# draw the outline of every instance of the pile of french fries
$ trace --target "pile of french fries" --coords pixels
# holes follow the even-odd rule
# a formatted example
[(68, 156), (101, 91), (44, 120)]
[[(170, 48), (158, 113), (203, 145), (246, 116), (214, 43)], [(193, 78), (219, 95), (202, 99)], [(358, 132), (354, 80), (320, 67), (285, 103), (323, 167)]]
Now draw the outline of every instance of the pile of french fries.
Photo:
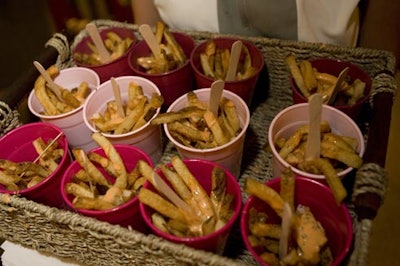
[(322, 121), (320, 126), (321, 134), (321, 154), (320, 158), (312, 159), (305, 159), (305, 152), (307, 143), (308, 129), (308, 125), (304, 125), (300, 127), (290, 136), (286, 138), (281, 137), (276, 140), (274, 144), (278, 152), (280, 157), (294, 167), (306, 172), (319, 175), (324, 175), (328, 184), (332, 189), (338, 204), (348, 195), (337, 173), (348, 167), (357, 168), (361, 167), (363, 160), (357, 152), (358, 143), (356, 139), (351, 137), (339, 135), (332, 132), (328, 121)]
[[(327, 102), (332, 94), (334, 86), (337, 80), (336, 76), (326, 73), (319, 72), (318, 69), (312, 67), (310, 61), (306, 60), (297, 61), (294, 55), (291, 54), (285, 58), (287, 64), (290, 72), (300, 92), (307, 98), (314, 93), (319, 93), (323, 96), (323, 100)], [(351, 84), (347, 81), (343, 81), (333, 105), (353, 105), (363, 96), (366, 85), (364, 82), (359, 79), (355, 79)]]
[(153, 93), (150, 99), (145, 95), (144, 95), (142, 87), (133, 82), (131, 82), (128, 87), (128, 98), (125, 104), (122, 105), (124, 115), (121, 115), (118, 111), (118, 102), (114, 99), (107, 102), (107, 107), (104, 113), (96, 113), (90, 117), (90, 120), (99, 131), (103, 133), (114, 134), (123, 134), (138, 129), (147, 123), (155, 114), (158, 108), (160, 108), (164, 101), (163, 97), (158, 93)]
[(157, 184), (154, 177), (157, 173), (143, 161), (139, 162), (139, 170), (156, 189), (154, 190), (144, 187), (140, 191), (138, 197), (141, 202), (155, 210), (151, 217), (153, 224), (160, 230), (169, 234), (181, 237), (192, 237), (208, 235), (223, 227), (229, 220), (235, 212), (231, 209), (231, 205), (234, 195), (227, 193), (226, 188), (226, 179), (225, 172), (219, 167), (214, 168), (210, 177), (203, 176), (202, 178), (211, 178), (212, 182), (212, 186), (210, 194), (207, 193), (195, 176), (178, 156), (171, 157), (171, 168), (164, 164), (160, 166), (162, 172), (182, 202), (179, 207), (164, 197), (165, 193), (162, 189), (158, 190)]
[[(110, 54), (111, 60), (114, 60), (124, 55), (129, 48), (133, 43), (134, 40), (130, 37), (122, 38), (116, 33), (112, 31), (106, 33), (106, 37), (103, 41), (106, 48)], [(88, 54), (86, 53), (74, 52), (73, 57), (76, 61), (86, 65), (90, 65), (94, 66), (98, 65), (102, 65), (103, 63), (100, 58), (99, 53), (96, 47), (92, 41), (87, 41), (87, 45), (92, 52)]]
[(199, 149), (207, 149), (223, 145), (227, 143), (242, 131), (236, 107), (233, 101), (223, 96), (220, 102), (218, 116), (214, 115), (214, 113), (207, 109), (207, 104), (199, 100), (195, 92), (191, 91), (187, 95), (188, 102), (187, 106), (180, 110), (175, 112), (169, 112), (160, 114), (151, 121), (151, 123), (156, 125), (166, 123), (170, 133), (177, 141), (188, 147), (191, 147)]
[[(66, 89), (62, 87), (60, 92), (62, 99), (59, 99), (46, 85), (46, 81), (42, 75), (39, 75), (34, 84), (34, 91), (35, 95), (42, 106), (44, 110), (44, 115), (57, 115), (69, 112), (77, 108), (82, 105), (91, 91), (89, 87), (87, 82), (82, 82), (78, 87), (71, 90)], [(46, 70), (50, 77), (54, 78), (59, 75), (59, 70), (54, 64)]]
[[(226, 48), (218, 48), (213, 40), (209, 40), (206, 45), (204, 52), (200, 54), (200, 61), (203, 72), (205, 75), (215, 79), (220, 79), (225, 80), (227, 74), (230, 58), (230, 49)], [(235, 77), (235, 80), (241, 80), (246, 79), (252, 76), (256, 73), (256, 69), (252, 65), (252, 60), (250, 54), (246, 45), (242, 45), (242, 52), (243, 56), (239, 60)]]
[(106, 156), (101, 155), (93, 152), (86, 154), (84, 150), (79, 148), (72, 149), (72, 153), (82, 169), (77, 172), (71, 181), (66, 184), (65, 188), (65, 192), (73, 196), (72, 204), (76, 209), (104, 210), (111, 209), (124, 203), (136, 196), (138, 191), (144, 183), (145, 179), (139, 171), (137, 166), (131, 171), (127, 171), (125, 164), (120, 155), (116, 149), (109, 140), (100, 133), (97, 132), (92, 134), (92, 137), (104, 151)]
[(182, 66), (186, 63), (188, 59), (181, 46), (176, 40), (174, 36), (170, 31), (168, 27), (162, 22), (158, 21), (156, 24), (155, 33), (154, 33), (157, 41), (160, 47), (161, 52), (162, 53), (158, 55), (152, 54), (150, 56), (137, 58), (137, 64), (146, 70), (146, 73), (153, 74), (158, 74), (165, 73), (172, 70), (176, 69)]
[[(244, 191), (248, 194), (257, 197), (272, 208), (280, 218), (281, 223), (273, 223), (267, 213), (257, 211), (254, 207), (249, 210), (248, 226), (249, 230), (248, 240), (253, 248), (258, 251), (260, 258), (270, 265), (330, 265), (333, 261), (332, 253), (330, 249), (324, 228), (316, 219), (311, 211), (309, 206), (299, 205), (295, 206), (294, 194), (295, 192), (295, 177), (293, 172), (288, 168), (283, 171), (280, 182), (280, 191), (278, 192), (265, 184), (249, 177), (245, 181)], [(286, 216), (288, 224), (284, 225), (283, 223), (285, 208), (288, 209), (289, 216)]]
[(16, 191), (32, 187), (38, 184), (48, 177), (58, 166), (65, 152), (63, 149), (58, 147), (58, 143), (51, 139), (46, 142), (40, 137), (31, 142), (39, 156), (37, 162), (33, 161), (16, 162), (5, 159), (0, 159), (0, 184), (10, 191)]

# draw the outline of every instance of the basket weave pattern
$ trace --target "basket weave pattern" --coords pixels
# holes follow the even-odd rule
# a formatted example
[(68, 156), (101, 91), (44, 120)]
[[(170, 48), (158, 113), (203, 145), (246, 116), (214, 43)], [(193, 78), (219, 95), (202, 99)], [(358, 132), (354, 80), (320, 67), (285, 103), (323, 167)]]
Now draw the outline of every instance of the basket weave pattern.
[[(0, 237), (7, 240), (44, 252), (48, 252), (62, 258), (74, 259), (88, 265), (255, 265), (256, 263), (243, 245), (238, 224), (234, 228), (226, 247), (226, 254), (221, 256), (197, 250), (171, 243), (152, 235), (145, 235), (129, 229), (99, 221), (71, 212), (48, 207), (19, 197), (0, 194)], [(242, 174), (239, 180), (241, 188), (246, 177), (251, 177), (266, 181), (272, 178), (271, 155), (266, 148), (268, 144), (267, 139), (268, 128), (275, 115), (284, 108), (292, 104), (288, 70), (284, 58), (290, 53), (294, 53), (298, 59), (310, 59), (320, 57), (334, 58), (347, 60), (359, 65), (373, 77), (384, 71), (394, 72), (395, 63), (393, 55), (387, 52), (362, 48), (352, 49), (334, 46), (264, 38), (249, 37), (245, 38), (254, 43), (262, 52), (265, 58), (266, 70), (262, 73), (254, 97), (251, 113), (251, 120), (246, 138), (242, 166)], [(198, 42), (222, 35), (202, 32), (187, 32)], [(166, 143), (164, 153), (161, 162), (168, 162), (172, 155), (178, 154), (171, 143)], [(130, 28), (137, 33), (137, 25), (105, 21), (97, 21), (98, 26), (111, 26), (119, 25)], [(374, 82), (382, 88), (395, 90), (394, 81), (385, 77), (383, 87), (381, 82)], [(73, 64), (62, 54), (62, 62), (57, 62), (59, 66), (67, 67)], [(77, 43), (84, 33), (80, 33), (76, 38), (69, 51)], [(356, 214), (352, 213), (355, 223), (357, 218)], [(247, 195), (243, 194), (243, 199), (247, 200)], [(228, 35), (235, 37), (241, 36)]]

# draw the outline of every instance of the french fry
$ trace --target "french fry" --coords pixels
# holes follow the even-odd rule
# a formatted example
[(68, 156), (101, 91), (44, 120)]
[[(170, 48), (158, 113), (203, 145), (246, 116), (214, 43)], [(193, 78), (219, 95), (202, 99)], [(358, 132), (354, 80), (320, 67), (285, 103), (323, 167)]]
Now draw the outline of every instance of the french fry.
[(229, 140), (225, 135), (222, 130), (221, 126), (218, 122), (216, 117), (214, 115), (210, 110), (207, 110), (204, 114), (203, 116), (205, 121), (206, 121), (207, 125), (210, 129), (213, 134), (213, 137), (217, 144), (217, 145), (221, 145), (219, 146), (226, 144)]
[(180, 210), (180, 209), (159, 195), (159, 194), (145, 188), (142, 188), (139, 193), (138, 196), (140, 201), (145, 204), (149, 206), (158, 212), (167, 217), (171, 219), (175, 219), (180, 221), (185, 222), (185, 217)]
[(280, 188), (280, 195), (283, 200), (288, 203), (292, 211), (296, 210), (295, 209), (294, 201), (295, 187), (295, 177), (293, 171), (289, 168), (284, 168), (281, 175)]
[(303, 95), (308, 98), (310, 95), (310, 94), (306, 87), (301, 71), (297, 64), (295, 56), (291, 54), (292, 55), (288, 55), (285, 59), (285, 61), (289, 68), (289, 70), (296, 84), (300, 90)]
[(303, 77), (305, 87), (306, 87), (310, 94), (317, 90), (318, 85), (314, 73), (312, 66), (310, 62), (306, 60), (302, 60), (300, 63), (300, 70)]
[(244, 186), (244, 190), (247, 194), (256, 196), (264, 201), (281, 217), (282, 217), (283, 211), (284, 201), (281, 197), (276, 191), (262, 183), (254, 179), (250, 178), (246, 178)]
[(75, 196), (76, 197), (95, 198), (95, 195), (93, 191), (83, 186), (76, 183), (71, 182), (66, 185), (66, 192)]
[(316, 158), (318, 159), (314, 159), (307, 161), (304, 162), (306, 168), (314, 166), (319, 169), (321, 173), (325, 176), (326, 180), (334, 195), (337, 204), (340, 205), (347, 195), (347, 192), (338, 175), (331, 163), (327, 160), (322, 158)]
[(260, 237), (266, 237), (275, 239), (279, 240), (281, 233), (281, 226), (278, 224), (273, 224), (262, 222), (256, 222), (251, 224), (250, 224), (249, 228), (251, 233)]
[(105, 152), (107, 156), (110, 160), (112, 163), (117, 174), (117, 177), (113, 186), (117, 187), (121, 189), (125, 189), (127, 186), (127, 172), (123, 161), (120, 155), (110, 141), (100, 133), (96, 132), (92, 134), (92, 136), (93, 140), (99, 144)]
[(111, 203), (98, 198), (75, 197), (72, 202), (75, 208), (80, 209), (99, 210), (107, 210), (115, 207), (115, 205)]
[(131, 130), (142, 115), (143, 115), (145, 103), (146, 103), (147, 99), (146, 97), (140, 97), (139, 101), (138, 102), (135, 106), (135, 107), (117, 127), (114, 132), (114, 134), (123, 134), (131, 131)]
[[(326, 236), (323, 228), (320, 223), (316, 220), (309, 207), (299, 205), (296, 211), (296, 221), (297, 225), (295, 226), (296, 234), (296, 241), (299, 248), (302, 252), (302, 256), (304, 260), (314, 265), (315, 265), (319, 262), (320, 258), (319, 254), (322, 247), (326, 244), (328, 240)], [(314, 237), (308, 239), (308, 241), (304, 241), (304, 235), (307, 235), (309, 230), (312, 230)]]
[(97, 168), (89, 159), (83, 149), (80, 149), (76, 148), (71, 150), (74, 157), (81, 167), (87, 172), (91, 179), (91, 180), (94, 184), (98, 184), (107, 187), (111, 186), (110, 185), (108, 181), (101, 172)]
[(178, 156), (174, 156), (171, 158), (171, 162), (176, 171), (181, 177), (184, 182), (188, 187), (192, 193), (194, 198), (198, 205), (205, 218), (207, 219), (215, 216), (215, 212), (212, 206), (211, 200), (207, 194), (204, 189), (183, 162)]
[(164, 175), (171, 184), (172, 187), (177, 193), (191, 208), (194, 214), (198, 216), (202, 215), (201, 214), (201, 211), (194, 198), (192, 193), (178, 174), (177, 172), (167, 167), (166, 165), (162, 164), (160, 168)]
[(326, 158), (333, 159), (343, 163), (348, 166), (355, 168), (360, 168), (363, 162), (362, 158), (353, 150), (349, 151), (349, 150), (336, 145), (336, 143), (327, 141), (322, 141), (321, 144), (321, 155)]

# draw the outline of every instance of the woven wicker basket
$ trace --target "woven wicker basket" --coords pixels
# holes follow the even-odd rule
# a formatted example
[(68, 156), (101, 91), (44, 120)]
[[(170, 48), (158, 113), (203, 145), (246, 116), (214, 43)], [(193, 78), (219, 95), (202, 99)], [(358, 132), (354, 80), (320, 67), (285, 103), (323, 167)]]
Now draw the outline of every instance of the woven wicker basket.
[[(387, 146), (381, 141), (387, 139), (389, 123), (377, 118), (384, 116), (390, 121), (391, 109), (396, 87), (393, 75), (395, 64), (394, 56), (390, 52), (361, 48), (351, 49), (343, 47), (264, 38), (241, 37), (254, 43), (262, 52), (265, 58), (266, 68), (261, 75), (255, 94), (251, 112), (251, 121), (245, 144), (242, 174), (239, 180), (241, 187), (246, 177), (253, 177), (263, 181), (272, 178), (271, 163), (271, 155), (267, 149), (267, 130), (271, 121), (280, 110), (292, 104), (288, 78), (289, 73), (284, 58), (291, 52), (301, 59), (321, 57), (344, 59), (359, 65), (373, 77), (373, 91), (368, 108), (359, 123), (365, 134), (367, 149), (364, 159), (365, 165), (358, 171), (349, 187), (353, 196), (347, 202), (354, 220), (355, 238), (354, 247), (346, 263), (350, 265), (364, 265), (367, 257), (369, 237), (372, 221), (384, 197), (386, 186), (386, 176), (383, 168)], [(145, 235), (129, 229), (99, 221), (70, 212), (48, 207), (19, 197), (0, 194), (0, 238), (43, 252), (47, 252), (61, 258), (72, 259), (87, 265), (241, 265), (255, 265), (256, 263), (243, 245), (238, 224), (234, 228), (226, 247), (224, 256), (209, 253), (174, 244), (152, 235)], [(85, 33), (83, 32), (77, 35), (70, 46), (61, 45), (56, 39), (61, 39), (59, 34), (48, 42), (60, 53), (56, 62), (62, 69), (73, 64), (69, 52)], [(94, 21), (99, 27), (120, 26), (131, 28), (139, 37), (136, 25), (111, 21)], [(187, 32), (198, 42), (222, 35), (201, 32)], [(19, 124), (10, 124), (17, 115), (13, 110), (7, 115), (15, 117), (2, 122), (2, 134)], [(167, 143), (161, 162), (167, 162), (176, 152), (171, 143)], [(376, 144), (374, 138), (380, 138), (380, 143)], [(243, 194), (244, 201), (247, 196)]]

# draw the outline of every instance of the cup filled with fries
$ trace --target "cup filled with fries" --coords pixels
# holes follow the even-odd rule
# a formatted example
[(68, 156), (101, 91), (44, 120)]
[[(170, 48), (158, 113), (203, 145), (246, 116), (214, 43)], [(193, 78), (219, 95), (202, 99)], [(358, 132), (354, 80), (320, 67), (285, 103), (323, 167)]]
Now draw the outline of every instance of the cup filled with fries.
[(190, 55), (195, 46), (194, 38), (184, 33), (170, 31), (165, 24), (158, 22), (154, 33), (160, 52), (153, 53), (145, 40), (139, 41), (132, 50), (129, 55), (128, 63), (134, 74), (148, 79), (154, 82), (158, 87), (164, 97), (164, 102), (163, 109), (167, 109), (172, 102), (182, 95), (194, 89), (194, 74), (190, 64)]
[(353, 226), (349, 212), (345, 204), (337, 205), (331, 190), (326, 185), (311, 179), (294, 175), (288, 168), (281, 177), (264, 182), (250, 178), (245, 181), (244, 190), (249, 196), (243, 207), (240, 220), (241, 233), (246, 247), (260, 265), (342, 265), (352, 247), (353, 239)]
[(237, 94), (250, 106), (260, 73), (264, 65), (264, 58), (262, 53), (255, 45), (248, 41), (244, 40), (238, 40), (242, 43), (237, 64), (232, 78), (226, 81), (230, 57), (232, 56), (231, 47), (238, 39), (227, 37), (218, 37), (213, 39), (204, 41), (195, 47), (191, 55), (190, 59), (192, 67), (194, 71), (197, 88), (208, 88), (215, 80), (220, 79), (225, 80), (225, 89), (233, 92)]
[(173, 156), (170, 162), (165, 164), (154, 170), (145, 165), (139, 167), (148, 180), (139, 193), (140, 207), (143, 217), (153, 233), (169, 241), (186, 245), (190, 247), (220, 254), (223, 253), (227, 239), (236, 220), (239, 216), (242, 204), (241, 190), (236, 178), (225, 168), (220, 165), (210, 161), (191, 159), (182, 159), (178, 156)]
[(184, 158), (189, 158), (213, 161), (226, 167), (236, 178), (240, 178), (244, 142), (246, 134), (250, 121), (250, 112), (248, 107), (244, 101), (236, 94), (227, 90), (223, 90), (217, 114), (215, 114), (206, 108), (210, 97), (211, 88), (205, 88), (192, 91), (180, 97), (170, 106), (166, 112), (157, 116), (151, 123), (154, 124), (163, 124), (164, 130), (169, 140), (174, 144), (180, 155)]
[(86, 67), (92, 69), (99, 75), (101, 84), (102, 83), (108, 80), (112, 77), (131, 75), (132, 73), (129, 67), (127, 58), (130, 50), (132, 50), (136, 42), (136, 38), (133, 31), (131, 29), (119, 27), (104, 27), (98, 29), (102, 40), (110, 56), (110, 60), (108, 61), (100, 60), (99, 52), (94, 43), (89, 35), (84, 36), (80, 41), (73, 45), (72, 50), (72, 58), (77, 66)]
[[(290, 55), (285, 59), (290, 71), (290, 82), (292, 93), (294, 103), (302, 103), (307, 102), (310, 95), (317, 92), (322, 94), (324, 98), (324, 103), (333, 106), (342, 111), (354, 119), (356, 119), (367, 102), (371, 89), (371, 78), (362, 68), (353, 63), (347, 61), (325, 58), (319, 58), (307, 60), (298, 60), (294, 55)], [(339, 75), (345, 68), (349, 68), (347, 74), (341, 83), (336, 93), (332, 92)], [(333, 95), (334, 99), (330, 99)]]
[(71, 148), (80, 147), (88, 151), (96, 146), (90, 136), (91, 132), (84, 122), (82, 116), (83, 106), (87, 98), (100, 84), (99, 76), (93, 70), (83, 67), (72, 67), (60, 70), (54, 65), (49, 67), (46, 71), (57, 85), (61, 86), (61, 98), (59, 98), (47, 88), (47, 83), (42, 75), (38, 77), (28, 99), (28, 107), (31, 112), (42, 121), (53, 124), (62, 129), (68, 139), (68, 142)]
[(362, 156), (365, 150), (365, 146), (363, 134), (357, 125), (351, 118), (341, 111), (329, 105), (322, 104), (320, 127), (320, 140), (319, 155), (311, 156), (306, 155), (307, 149), (307, 142), (310, 127), (309, 120), (309, 103), (303, 103), (290, 106), (279, 112), (271, 122), (268, 133), (268, 140), (272, 156), (272, 168), (274, 177), (279, 177), (284, 169), (290, 167), (295, 174), (316, 180), (329, 185), (333, 192), (339, 205), (348, 194), (342, 183), (342, 179), (352, 171), (362, 166), (363, 162)]
[(0, 140), (0, 192), (6, 194), (19, 195), (33, 201), (53, 207), (59, 208), (63, 206), (63, 200), (59, 191), (62, 176), (64, 172), (71, 163), (71, 158), (68, 147), (68, 141), (61, 129), (52, 124), (44, 122), (35, 122), (22, 125), (5, 134)]
[[(133, 145), (145, 151), (151, 158), (156, 165), (162, 154), (162, 149), (161, 126), (151, 124), (150, 121), (159, 114), (163, 102), (163, 98), (157, 86), (149, 80), (138, 76), (123, 76), (114, 79), (115, 83), (111, 80), (106, 81), (100, 85), (97, 91), (89, 96), (83, 109), (83, 121), (92, 132), (100, 132), (110, 140), (114, 144), (120, 144)], [(113, 89), (117, 88), (117, 94)]]
[(141, 161), (145, 162), (152, 167), (153, 163), (148, 155), (140, 149), (136, 147), (128, 145), (114, 145), (105, 137), (100, 133), (93, 133), (93, 137), (100, 146), (86, 153), (81, 149), (77, 148), (72, 150), (75, 159), (67, 169), (62, 177), (60, 194), (61, 194), (68, 208), (83, 215), (95, 218), (99, 220), (131, 228), (141, 232), (147, 232), (148, 228), (141, 216), (137, 194), (140, 189), (146, 180), (138, 169), (138, 162)]

